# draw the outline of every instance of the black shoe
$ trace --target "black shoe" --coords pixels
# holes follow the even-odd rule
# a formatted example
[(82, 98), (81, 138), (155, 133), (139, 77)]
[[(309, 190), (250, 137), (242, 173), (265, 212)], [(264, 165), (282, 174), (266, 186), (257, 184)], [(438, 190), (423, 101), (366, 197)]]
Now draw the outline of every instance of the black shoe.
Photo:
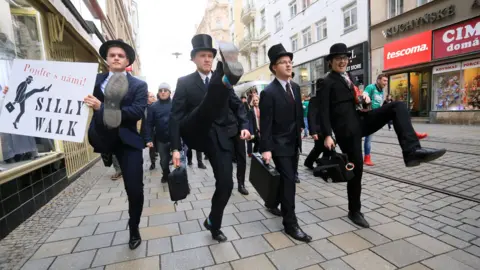
[(239, 185), (238, 188), (239, 193), (241, 193), (243, 195), (249, 195), (249, 193), (247, 189), (246, 189), (244, 185)]
[(168, 181), (168, 175), (164, 176), (162, 176), (161, 181), (161, 183), (167, 183)]
[(142, 240), (140, 235), (138, 227), (134, 229), (130, 229), (130, 235), (129, 244), (129, 248), (132, 250), (136, 249), (141, 243)]
[[(188, 161), (188, 163), (186, 163), (190, 166), (193, 165), (192, 161)], [(172, 162), (172, 164), (173, 164), (173, 163)]]
[(109, 79), (104, 92), (104, 101), (103, 122), (107, 128), (113, 129), (119, 127), (121, 123), (122, 117), (122, 113), (120, 105), (128, 90), (128, 83), (127, 76), (120, 72), (116, 72)]
[(13, 125), (15, 129), (19, 129), (17, 127), (17, 123), (15, 122), (14, 121)]
[(236, 85), (244, 73), (243, 65), (238, 61), (239, 52), (235, 45), (231, 43), (221, 42), (217, 45), (219, 45), (219, 49), (220, 55), (222, 59), (224, 76), (228, 78), (229, 83), (233, 86)]
[(305, 160), (304, 165), (304, 166), (308, 168), (309, 169), (313, 170), (314, 169), (313, 162), (311, 163), (308, 162), (308, 164)]
[(357, 212), (349, 212), (348, 217), (353, 223), (361, 227), (365, 228), (369, 228), (370, 225), (369, 224), (364, 217), (364, 215), (359, 211)]
[(154, 163), (152, 163), (149, 169), (152, 170), (156, 169), (154, 168), (156, 167)]
[(212, 229), (211, 225), (210, 224), (209, 225), (207, 220), (205, 220), (204, 223), (204, 227), (211, 232), (212, 236), (213, 239), (218, 241), (219, 242), (224, 242), (228, 240), (227, 238), (220, 229)]
[(280, 209), (276, 208), (268, 208), (267, 206), (267, 211), (276, 216), (282, 217), (280, 216), (282, 216), (282, 213)]
[(405, 160), (406, 167), (412, 167), (420, 165), (421, 163), (428, 162), (432, 161), (439, 158), (445, 154), (446, 153), (446, 149), (440, 149), (422, 148), (418, 148), (413, 151), (409, 154), (404, 157), (404, 162)]
[(294, 225), (294, 226), (286, 228), (285, 229), (286, 234), (287, 234), (296, 240), (308, 243), (309, 242), (312, 240), (312, 237), (305, 233), (298, 225)]
[(198, 163), (198, 168), (203, 169), (207, 169), (207, 167), (202, 163)]
[(300, 180), (298, 176), (295, 176), (295, 181), (297, 184), (300, 183)]

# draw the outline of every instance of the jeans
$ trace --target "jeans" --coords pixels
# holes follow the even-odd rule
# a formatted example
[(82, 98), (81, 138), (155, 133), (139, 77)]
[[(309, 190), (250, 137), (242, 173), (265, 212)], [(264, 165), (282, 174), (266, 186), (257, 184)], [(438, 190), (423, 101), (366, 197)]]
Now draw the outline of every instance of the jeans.
[(307, 117), (302, 118), (304, 119), (304, 123), (305, 127), (304, 132), (304, 137), (307, 137), (308, 135), (308, 131), (309, 127), (308, 125), (308, 121)]
[(370, 155), (371, 151), (371, 144), (372, 136), (374, 135), (370, 135), (365, 137), (364, 138), (364, 154), (366, 155)]
[(170, 144), (169, 142), (165, 142), (157, 141), (157, 150), (159, 153), (161, 170), (162, 168), (163, 177), (167, 177), (170, 172), (169, 166), (170, 158)]

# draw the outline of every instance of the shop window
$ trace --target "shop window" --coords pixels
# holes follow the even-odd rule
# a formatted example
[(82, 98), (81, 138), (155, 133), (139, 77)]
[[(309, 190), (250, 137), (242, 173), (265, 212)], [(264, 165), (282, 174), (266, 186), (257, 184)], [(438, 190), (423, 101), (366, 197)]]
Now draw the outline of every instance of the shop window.
[(407, 102), (408, 98), (408, 73), (401, 73), (403, 74), (398, 74), (390, 76), (389, 81), (389, 93), (391, 94), (394, 101), (398, 101)]
[(438, 67), (434, 67), (434, 73), (432, 77), (433, 91), (433, 102), (434, 110), (443, 111), (480, 110), (480, 59), (470, 61), (466, 61), (462, 63), (457, 63)]
[[(0, 34), (0, 89), (9, 84), (8, 83), (14, 58), (27, 59), (44, 60), (45, 59), (39, 12), (29, 5), (24, 1), (17, 1), (15, 5), (10, 4), (6, 1), (0, 1)], [(52, 152), (55, 148), (53, 140), (16, 135), (12, 134), (0, 133), (0, 171), (9, 169)], [(15, 91), (14, 86), (10, 86), (10, 91)], [(18, 108), (11, 113), (20, 112)], [(13, 129), (13, 123), (1, 123), (11, 125)], [(0, 97), (2, 103), (4, 97)]]

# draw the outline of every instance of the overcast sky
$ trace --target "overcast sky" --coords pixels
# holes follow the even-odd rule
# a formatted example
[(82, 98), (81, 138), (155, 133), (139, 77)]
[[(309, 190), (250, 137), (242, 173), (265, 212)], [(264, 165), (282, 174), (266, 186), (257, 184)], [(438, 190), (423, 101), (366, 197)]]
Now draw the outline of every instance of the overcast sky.
[[(149, 91), (156, 92), (160, 83), (165, 82), (169, 83), (173, 90), (174, 90), (178, 77), (189, 74), (195, 70), (195, 66), (189, 59), (190, 52), (192, 48), (191, 39), (195, 33), (195, 25), (200, 23), (206, 6), (207, 0), (142, 0), (137, 2), (139, 6), (139, 53), (141, 61), (142, 76), (145, 76), (149, 87)], [(171, 53), (179, 52), (183, 54), (177, 58)]]

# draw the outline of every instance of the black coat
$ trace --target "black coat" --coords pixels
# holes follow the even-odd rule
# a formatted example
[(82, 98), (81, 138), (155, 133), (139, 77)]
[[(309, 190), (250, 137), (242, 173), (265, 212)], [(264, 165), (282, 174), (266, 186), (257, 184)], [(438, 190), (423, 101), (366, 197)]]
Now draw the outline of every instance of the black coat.
[(320, 88), (317, 94), (316, 105), (319, 111), (319, 122), (322, 135), (327, 136), (331, 136), (333, 131), (337, 137), (348, 137), (360, 135), (361, 137), (360, 117), (356, 110), (355, 95), (353, 85), (349, 86), (343, 77), (337, 72), (332, 71), (324, 78), (323, 87)]
[(297, 154), (297, 149), (301, 149), (301, 128), (304, 128), (303, 115), (303, 110), (300, 91), (300, 87), (296, 83), (291, 83), (295, 101), (293, 105), (289, 100), (288, 95), (279, 81), (275, 79), (260, 93), (260, 130), (261, 134), (260, 141), (260, 153), (271, 151), (273, 156), (293, 156)]
[[(205, 95), (207, 90), (203, 81), (196, 70), (194, 73), (178, 79), (176, 90), (173, 98), (171, 115), (172, 119), (170, 120), (172, 124), (170, 129), (172, 149), (181, 149), (180, 139), (182, 122), (186, 117), (190, 113), (198, 106), (200, 105)], [(230, 97), (223, 107), (217, 108), (211, 108), (217, 111), (218, 117), (214, 122), (209, 133), (210, 139), (219, 143), (222, 148), (226, 150), (230, 150), (228, 139), (237, 135), (239, 131), (244, 129), (248, 130), (248, 123), (247, 114), (244, 106), (241, 101), (231, 88)], [(189, 134), (183, 134), (185, 142), (191, 148), (200, 151), (205, 151), (208, 144), (204, 137), (197, 136), (194, 130), (181, 131)]]
[[(259, 141), (260, 133), (260, 131), (258, 127), (257, 126), (257, 119), (255, 113), (254, 107), (252, 107), (249, 111), (248, 113), (249, 127), (250, 134), (255, 136), (254, 141), (257, 142)], [(261, 113), (260, 114), (261, 116)]]

